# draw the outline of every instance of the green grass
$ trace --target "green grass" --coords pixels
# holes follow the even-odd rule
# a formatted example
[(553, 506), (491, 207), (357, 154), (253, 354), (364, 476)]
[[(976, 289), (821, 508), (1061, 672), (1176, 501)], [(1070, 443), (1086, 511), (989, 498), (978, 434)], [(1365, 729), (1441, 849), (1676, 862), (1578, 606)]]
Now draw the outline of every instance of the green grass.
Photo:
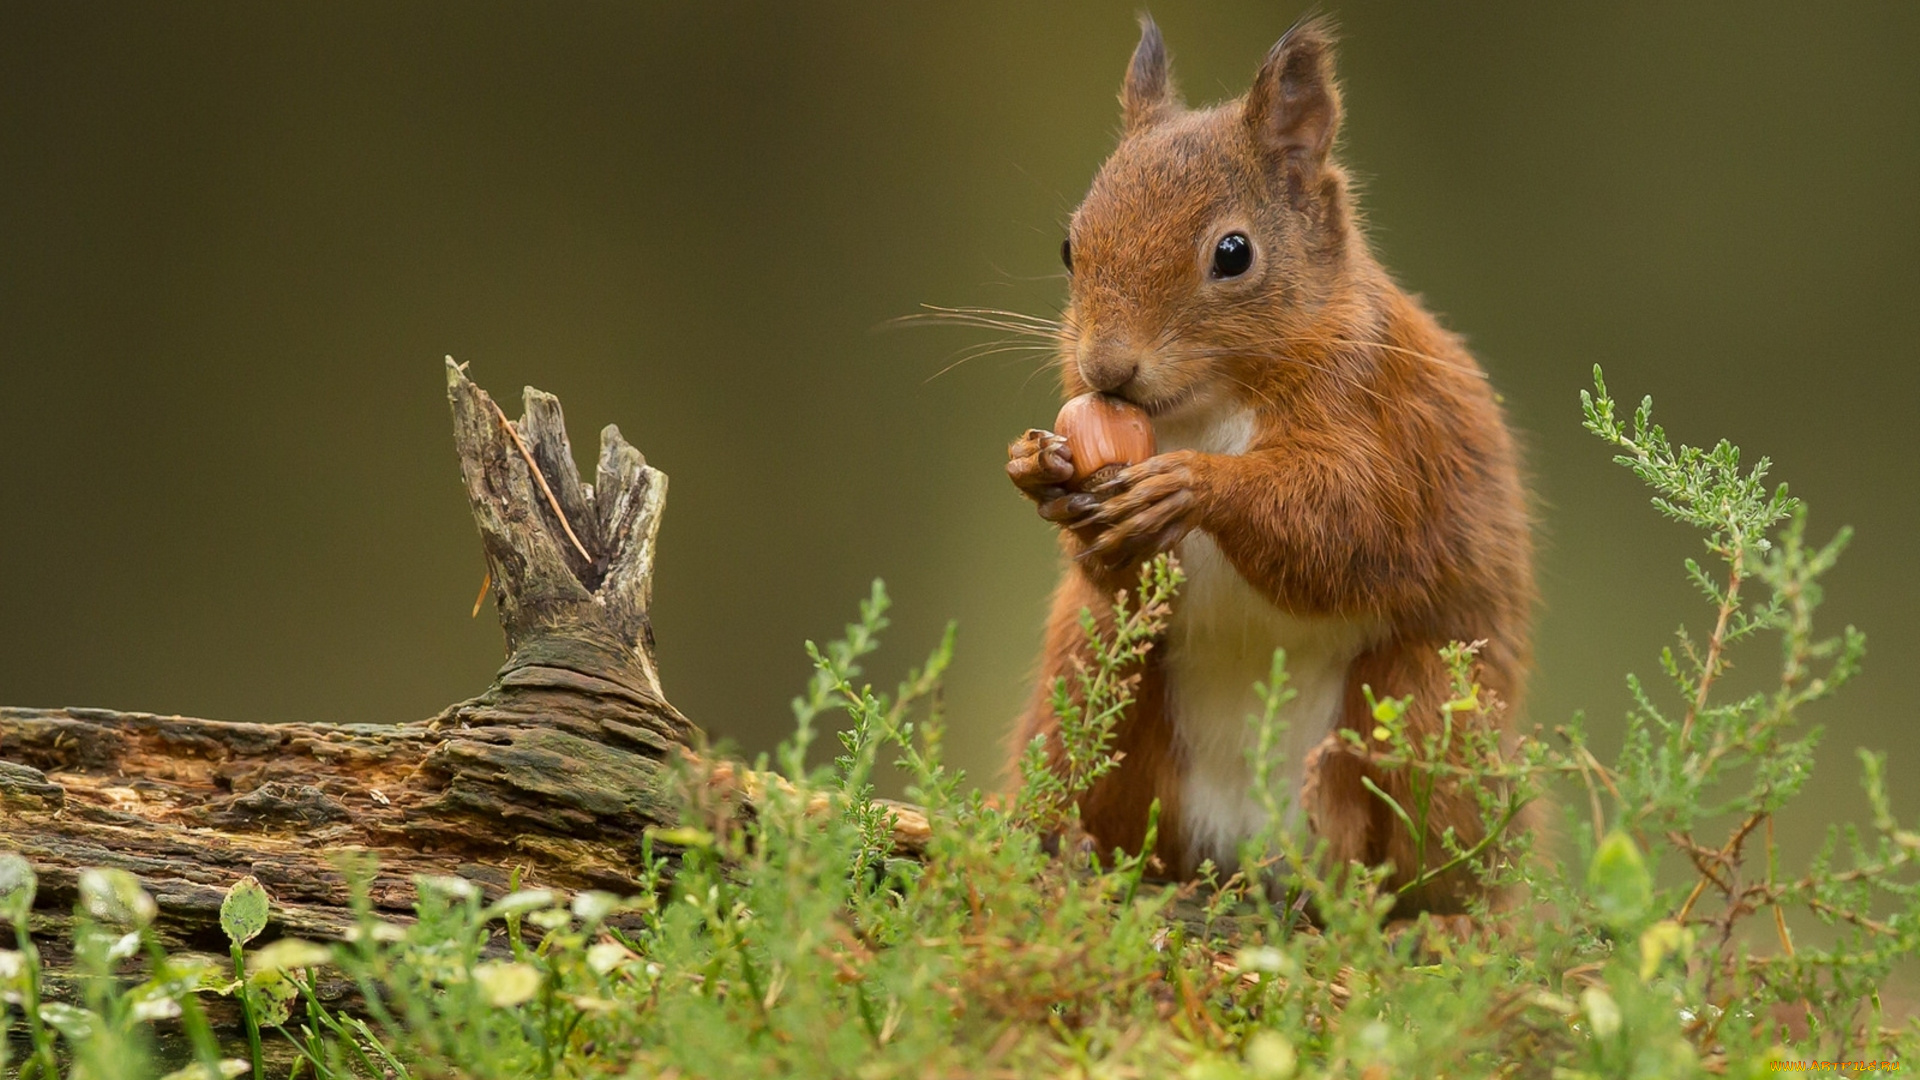
[[(887, 597), (878, 584), (843, 641), (812, 651), (817, 674), (795, 706), (797, 727), (771, 763), (791, 784), (764, 784), (753, 815), (690, 798), (681, 826), (657, 838), (685, 852), (677, 861), (649, 858), (639, 896), (521, 891), (490, 903), (462, 879), (420, 879), (416, 921), (383, 923), (362, 899), (351, 941), (253, 943), (271, 902), (251, 881), (235, 886), (222, 918), (234, 945), (229, 964), (179, 963), (152, 944), (153, 903), (126, 874), (96, 872), (83, 880), (76, 943), (84, 1000), (46, 1003), (27, 929), (35, 880), (22, 859), (0, 856), (0, 914), (16, 928), (18, 950), (0, 953), (13, 1076), (150, 1077), (155, 1025), (163, 1022), (196, 1062), (174, 1076), (425, 1077), (799, 1076), (1588, 1077), (1753, 1076), (1792, 1060), (1910, 1061), (1920, 1026), (1882, 1013), (1877, 987), (1920, 940), (1920, 835), (1889, 814), (1880, 756), (1860, 753), (1873, 821), (1837, 829), (1810, 865), (1789, 869), (1772, 843), (1770, 821), (1805, 785), (1819, 735), (1799, 715), (1858, 670), (1862, 635), (1816, 633), (1819, 583), (1846, 541), (1808, 543), (1804, 508), (1724, 442), (1710, 450), (1671, 446), (1644, 404), (1623, 424), (1597, 375), (1585, 421), (1653, 490), (1655, 507), (1701, 531), (1707, 559), (1685, 569), (1710, 606), (1710, 632), (1677, 638), (1653, 683), (1636, 681), (1623, 752), (1603, 763), (1577, 721), (1504, 743), (1481, 734), (1471, 647), (1445, 652), (1456, 677), (1450, 701), (1376, 701), (1381, 742), (1355, 740), (1353, 750), (1413, 772), (1412, 797), (1389, 808), (1416, 825), (1433, 790), (1463, 784), (1479, 795), (1490, 841), (1426, 853), (1431, 875), (1461, 865), (1524, 900), (1459, 934), (1429, 923), (1388, 928), (1380, 873), (1329, 866), (1309, 838), (1275, 827), (1245, 845), (1239, 873), (1184, 887), (1154, 882), (1142, 857), (1067, 843), (1052, 855), (1042, 837), (1073, 826), (1075, 796), (1112, 763), (1106, 746), (1131, 693), (1130, 663), (1151, 646), (1180, 585), (1177, 565), (1156, 562), (1092, 665), (1056, 689), (1067, 768), (1046, 771), (1044, 746), (1030, 747), (1024, 793), (1002, 806), (943, 765), (939, 680), (952, 655), (952, 636), (892, 694), (860, 682), (860, 665), (886, 627)], [(897, 858), (872, 775), (897, 761), (934, 826), (923, 858)], [(1253, 767), (1270, 809), (1286, 677), (1280, 655), (1262, 694)], [(217, 1047), (197, 1005), (208, 994), (240, 998), (252, 1038)], [(1505, 827), (1546, 794), (1567, 820), (1552, 851)], [(1771, 689), (1732, 697), (1719, 681), (1735, 653), (1753, 668), (1774, 657)], [(807, 768), (808, 749), (827, 717), (836, 717), (842, 753), (830, 766)], [(331, 1008), (316, 990), (316, 970), (359, 987), (357, 1010)], [(1440, 710), (1443, 735), (1409, 739), (1408, 710)], [(1791, 939), (1787, 915), (1831, 927), (1820, 947)]]

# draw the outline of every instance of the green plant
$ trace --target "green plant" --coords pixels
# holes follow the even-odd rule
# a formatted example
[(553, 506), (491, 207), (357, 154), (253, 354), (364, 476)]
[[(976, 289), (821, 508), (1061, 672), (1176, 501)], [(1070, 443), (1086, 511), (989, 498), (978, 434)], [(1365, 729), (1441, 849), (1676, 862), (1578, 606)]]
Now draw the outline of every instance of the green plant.
[(1174, 560), (1162, 557), (1143, 568), (1136, 600), (1123, 593), (1116, 597), (1111, 629), (1104, 633), (1090, 611), (1081, 611), (1081, 629), (1089, 644), (1090, 659), (1079, 666), (1073, 679), (1058, 676), (1049, 688), (1050, 706), (1058, 721), (1057, 742), (1044, 735), (1036, 736), (1024, 749), (1019, 765), (1022, 782), (1014, 809), (1013, 820), (1043, 832), (1059, 830), (1076, 815), (1075, 800), (1118, 763), (1111, 750), (1114, 729), (1133, 700), (1139, 677), (1136, 666), (1154, 645), (1171, 610), (1171, 600), (1185, 578)]
[[(1395, 899), (1377, 870), (1329, 865), (1322, 847), (1287, 825), (1280, 713), (1289, 693), (1283, 655), (1261, 685), (1251, 766), (1270, 821), (1222, 881), (1158, 883), (1141, 853), (1049, 849), (1042, 839), (1072, 826), (1075, 796), (1112, 764), (1111, 734), (1134, 690), (1129, 669), (1154, 643), (1180, 583), (1177, 565), (1155, 562), (1110, 627), (1087, 621), (1091, 662), (1052, 689), (1061, 742), (1028, 748), (1024, 794), (1003, 806), (945, 766), (940, 680), (953, 655), (953, 631), (892, 694), (861, 682), (861, 666), (886, 628), (887, 594), (877, 585), (842, 641), (810, 650), (816, 673), (795, 707), (796, 732), (760, 770), (751, 817), (691, 800), (681, 826), (649, 838), (637, 896), (517, 889), (490, 902), (466, 880), (423, 877), (412, 923), (379, 919), (365, 897), (368, 866), (342, 863), (356, 887), (357, 926), (344, 942), (256, 941), (272, 910), (257, 882), (236, 884), (223, 908), (230, 967), (180, 965), (151, 946), (151, 902), (131, 879), (102, 874), (86, 886), (76, 946), (89, 977), (80, 1003), (46, 1001), (29, 926), (35, 879), (23, 860), (0, 856), (0, 907), (19, 948), (0, 953), (0, 992), (20, 1078), (148, 1076), (153, 1023), (178, 1021), (191, 1062), (178, 1076), (408, 1077), (825, 1076), (1555, 1077), (1757, 1076), (1781, 1060), (1912, 1061), (1920, 1025), (1882, 1016), (1875, 990), (1920, 935), (1920, 835), (1891, 815), (1881, 756), (1861, 755), (1873, 820), (1840, 830), (1798, 875), (1783, 869), (1770, 821), (1804, 786), (1818, 736), (1800, 714), (1858, 670), (1861, 636), (1814, 633), (1821, 581), (1845, 543), (1807, 544), (1804, 508), (1724, 442), (1710, 450), (1671, 446), (1644, 402), (1624, 424), (1597, 373), (1585, 420), (1652, 489), (1659, 509), (1703, 532), (1714, 569), (1686, 565), (1714, 612), (1710, 634), (1681, 637), (1661, 658), (1674, 705), (1636, 679), (1623, 752), (1602, 763), (1579, 721), (1503, 743), (1476, 721), (1494, 706), (1474, 683), (1471, 642), (1443, 653), (1455, 677), (1447, 702), (1375, 699), (1375, 730), (1341, 748), (1409, 772), (1408, 798), (1385, 802), (1421, 836), (1429, 799), (1444, 785), (1465, 785), (1479, 796), (1485, 834), (1471, 843), (1444, 834), (1424, 876), (1470, 871), (1516, 902), (1464, 924), (1384, 925)], [(874, 772), (893, 761), (934, 825), (926, 850), (909, 859), (892, 849), (891, 805), (874, 797)], [(247, 1022), (246, 1060), (219, 1057), (195, 1002), (234, 994)], [(1551, 786), (1576, 823), (1558, 853), (1512, 828)], [(1755, 657), (1770, 639), (1780, 659), (1769, 690), (1729, 695), (1722, 676), (1736, 650)], [(835, 761), (808, 766), (817, 722), (836, 711), (845, 717)], [(1831, 926), (1834, 941), (1816, 948), (1788, 934), (1788, 914)], [(317, 969), (359, 988), (351, 1008), (328, 1004)], [(1403, 720), (1411, 709), (1439, 710), (1438, 734), (1415, 740)], [(653, 855), (652, 838), (683, 851), (677, 861)]]

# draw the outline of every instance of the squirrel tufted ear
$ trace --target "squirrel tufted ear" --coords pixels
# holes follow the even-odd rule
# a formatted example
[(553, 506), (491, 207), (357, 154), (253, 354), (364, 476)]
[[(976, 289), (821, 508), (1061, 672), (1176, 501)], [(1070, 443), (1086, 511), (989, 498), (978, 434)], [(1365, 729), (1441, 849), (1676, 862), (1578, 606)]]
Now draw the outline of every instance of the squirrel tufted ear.
[(1340, 99), (1333, 68), (1335, 33), (1331, 19), (1315, 14), (1295, 24), (1270, 50), (1247, 97), (1244, 112), (1245, 122), (1257, 143), (1283, 162), (1291, 160), (1315, 169), (1325, 161), (1333, 143), (1341, 113)]
[(1153, 125), (1178, 104), (1171, 80), (1166, 50), (1160, 31), (1149, 15), (1142, 13), (1140, 17), (1141, 37), (1129, 64), (1120, 96), (1123, 110), (1123, 128), (1127, 135)]

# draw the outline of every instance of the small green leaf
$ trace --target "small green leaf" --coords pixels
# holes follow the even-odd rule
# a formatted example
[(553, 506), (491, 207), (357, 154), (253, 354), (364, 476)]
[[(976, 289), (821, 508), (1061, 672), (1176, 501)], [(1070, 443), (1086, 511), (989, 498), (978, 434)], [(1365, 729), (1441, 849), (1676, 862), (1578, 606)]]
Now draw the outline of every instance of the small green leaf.
[(572, 899), (571, 908), (573, 914), (584, 922), (591, 924), (597, 924), (623, 907), (623, 903), (619, 897), (611, 893), (598, 890), (589, 890), (578, 894)]
[(161, 995), (150, 995), (133, 999), (130, 1015), (134, 1021), (147, 1022), (179, 1018), (182, 1014), (182, 1008), (177, 998)]
[(37, 877), (26, 860), (15, 854), (0, 855), (0, 917), (12, 921), (23, 920), (31, 910), (37, 887)]
[(252, 1004), (260, 1025), (264, 1027), (279, 1027), (285, 1025), (291, 1014), (292, 1004), (298, 999), (299, 990), (296, 984), (281, 971), (276, 969), (256, 972), (247, 979), (245, 990)]
[(416, 874), (414, 880), (418, 894), (423, 900), (431, 894), (450, 904), (479, 899), (480, 891), (472, 882), (457, 876)]
[(566, 909), (558, 908), (549, 908), (535, 911), (525, 917), (527, 922), (543, 930), (555, 930), (565, 926), (571, 921), (572, 917)]
[(1684, 958), (1691, 953), (1694, 936), (1691, 930), (1672, 920), (1663, 920), (1656, 923), (1641, 935), (1639, 942), (1641, 960), (1639, 975), (1642, 982), (1650, 981), (1669, 956), (1678, 955)]
[(267, 924), (270, 902), (269, 895), (255, 877), (249, 875), (240, 879), (228, 890), (220, 909), (220, 925), (228, 938), (234, 945), (244, 945), (259, 935)]
[(488, 1004), (500, 1008), (512, 1007), (530, 1000), (538, 990), (541, 980), (540, 972), (528, 964), (513, 962), (490, 962), (476, 965), (473, 970), (473, 976)]
[(99, 922), (117, 927), (137, 929), (149, 925), (157, 914), (157, 905), (132, 874), (123, 870), (95, 868), (83, 871), (78, 878), (81, 907), (85, 914)]
[(1622, 1027), (1623, 1015), (1619, 1006), (1611, 995), (1603, 987), (1587, 987), (1580, 995), (1581, 1006), (1586, 1015), (1594, 1035), (1603, 1040), (1612, 1038)]
[(586, 953), (588, 967), (597, 974), (604, 975), (625, 962), (638, 958), (629, 950), (616, 942), (600, 942), (589, 947)]
[(113, 963), (130, 958), (138, 952), (142, 941), (140, 934), (136, 931), (127, 933), (116, 939), (106, 952), (106, 959), (109, 963)]
[(247, 957), (246, 966), (250, 972), (276, 971), (323, 966), (332, 962), (332, 951), (326, 947), (306, 940), (291, 938), (281, 938), (257, 950)]
[(349, 942), (358, 942), (368, 940), (379, 943), (396, 943), (406, 939), (406, 932), (403, 927), (383, 920), (369, 919), (363, 922), (347, 928), (343, 936)]
[(1271, 946), (1240, 948), (1235, 957), (1235, 967), (1242, 972), (1256, 972), (1287, 975), (1293, 974), (1297, 966), (1284, 952)]
[(55, 1002), (41, 1004), (37, 1013), (41, 1021), (54, 1028), (75, 1044), (90, 1038), (99, 1025), (99, 1017), (91, 1011)]
[(1617, 929), (1631, 926), (1644, 917), (1652, 903), (1652, 878), (1643, 857), (1630, 835), (1623, 830), (1616, 829), (1608, 835), (1595, 852), (1587, 873), (1587, 885), (1603, 921)]
[(514, 892), (488, 906), (482, 913), (483, 919), (512, 915), (521, 915), (555, 906), (561, 902), (561, 895), (550, 889), (534, 889)]
[(696, 827), (684, 826), (668, 829), (650, 828), (646, 831), (658, 842), (684, 848), (699, 848), (704, 849), (713, 847), (715, 839), (711, 833)]
[(1296, 1050), (1285, 1036), (1276, 1031), (1266, 1030), (1257, 1033), (1248, 1041), (1244, 1054), (1247, 1071), (1260, 1080), (1289, 1080), (1295, 1075), (1298, 1062)]
[(209, 957), (173, 955), (168, 957), (162, 968), (151, 977), (128, 992), (129, 999), (136, 1002), (160, 998), (177, 998), (203, 990), (221, 994), (229, 993), (236, 984), (228, 967), (216, 963)]

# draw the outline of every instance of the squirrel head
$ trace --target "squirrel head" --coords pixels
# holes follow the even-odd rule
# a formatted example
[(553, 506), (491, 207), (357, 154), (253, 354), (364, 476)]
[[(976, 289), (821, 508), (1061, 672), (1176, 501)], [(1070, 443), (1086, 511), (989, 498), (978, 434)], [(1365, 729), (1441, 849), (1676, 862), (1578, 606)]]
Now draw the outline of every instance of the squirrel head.
[(1342, 110), (1333, 70), (1333, 32), (1329, 21), (1316, 17), (1297, 23), (1268, 53), (1246, 97), (1207, 109), (1187, 109), (1173, 87), (1164, 43), (1151, 18), (1142, 17), (1142, 34), (1121, 87), (1122, 138), (1072, 217), (1061, 253), (1069, 271), (1070, 297), (1063, 330), (1063, 377), (1069, 395), (1092, 389), (1117, 393), (1161, 416), (1226, 392), (1236, 383), (1250, 387), (1285, 354), (1287, 342), (1307, 333), (1363, 248), (1349, 204), (1346, 176), (1330, 155)]

